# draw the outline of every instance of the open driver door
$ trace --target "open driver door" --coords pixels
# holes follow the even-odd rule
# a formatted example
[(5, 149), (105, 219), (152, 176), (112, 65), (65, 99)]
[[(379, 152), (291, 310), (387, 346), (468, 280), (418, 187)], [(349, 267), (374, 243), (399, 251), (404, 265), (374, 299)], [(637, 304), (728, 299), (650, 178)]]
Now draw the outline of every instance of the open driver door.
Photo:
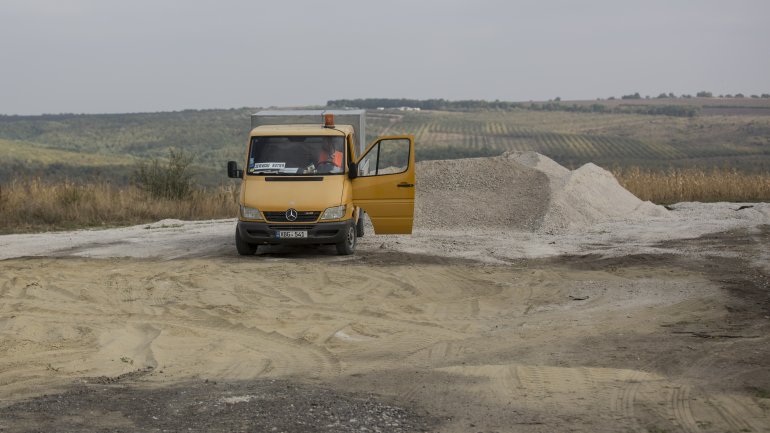
[(413, 225), (415, 186), (414, 137), (410, 135), (380, 137), (370, 145), (356, 163), (351, 166), (355, 173), (352, 180), (354, 204), (364, 209), (371, 219), (376, 234), (411, 234)]

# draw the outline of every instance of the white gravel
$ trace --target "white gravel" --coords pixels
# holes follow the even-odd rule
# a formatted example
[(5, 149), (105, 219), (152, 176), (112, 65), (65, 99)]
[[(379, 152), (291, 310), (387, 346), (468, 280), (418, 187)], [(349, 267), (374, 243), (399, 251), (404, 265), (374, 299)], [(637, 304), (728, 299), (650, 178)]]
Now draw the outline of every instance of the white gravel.
[(484, 227), (560, 233), (586, 229), (597, 223), (622, 220), (641, 221), (648, 218), (661, 218), (667, 215), (665, 208), (640, 200), (621, 186), (610, 172), (590, 163), (571, 171), (545, 156), (534, 152), (509, 152), (499, 157), (420, 162), (417, 167), (416, 227), (430, 229), (463, 228), (474, 229)]

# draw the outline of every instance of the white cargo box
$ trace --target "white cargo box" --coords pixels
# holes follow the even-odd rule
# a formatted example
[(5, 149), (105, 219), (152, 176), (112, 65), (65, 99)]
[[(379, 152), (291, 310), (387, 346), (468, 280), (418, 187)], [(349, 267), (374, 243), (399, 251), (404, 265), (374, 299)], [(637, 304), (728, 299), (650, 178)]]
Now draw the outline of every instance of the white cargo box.
[(360, 156), (367, 146), (365, 126), (366, 126), (366, 110), (267, 110), (257, 112), (251, 116), (251, 128), (266, 125), (307, 124), (315, 124), (322, 125), (324, 121), (323, 114), (334, 114), (335, 124), (354, 126), (354, 142), (357, 156)]

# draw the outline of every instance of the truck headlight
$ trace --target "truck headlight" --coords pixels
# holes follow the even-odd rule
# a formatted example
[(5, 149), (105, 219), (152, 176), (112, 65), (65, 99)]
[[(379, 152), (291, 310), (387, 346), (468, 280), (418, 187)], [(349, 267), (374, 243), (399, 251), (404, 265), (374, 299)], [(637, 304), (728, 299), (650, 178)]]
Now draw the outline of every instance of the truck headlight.
[(244, 206), (240, 206), (240, 214), (243, 219), (256, 220), (262, 220), (264, 219), (260, 211), (257, 209)]
[(340, 205), (342, 206), (331, 207), (326, 209), (323, 213), (320, 219), (322, 220), (326, 220), (339, 219), (344, 217), (346, 212), (346, 205)]

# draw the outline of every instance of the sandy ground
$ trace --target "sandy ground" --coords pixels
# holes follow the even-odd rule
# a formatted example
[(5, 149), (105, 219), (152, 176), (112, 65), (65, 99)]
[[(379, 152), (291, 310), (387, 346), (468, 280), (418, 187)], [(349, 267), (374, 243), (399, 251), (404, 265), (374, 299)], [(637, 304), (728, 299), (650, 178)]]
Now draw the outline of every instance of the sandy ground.
[(332, 248), (270, 248), (253, 257), (238, 257), (232, 243), (233, 220), (193, 222), (166, 221), (126, 229), (0, 236), (0, 431), (382, 431), (507, 432), (598, 431), (681, 432), (770, 431), (770, 259), (770, 204), (739, 210), (737, 204), (680, 204), (667, 216), (656, 221), (607, 223), (579, 233), (553, 234), (498, 230), (457, 232), (418, 229), (414, 236), (365, 236), (353, 257), (339, 257)]

